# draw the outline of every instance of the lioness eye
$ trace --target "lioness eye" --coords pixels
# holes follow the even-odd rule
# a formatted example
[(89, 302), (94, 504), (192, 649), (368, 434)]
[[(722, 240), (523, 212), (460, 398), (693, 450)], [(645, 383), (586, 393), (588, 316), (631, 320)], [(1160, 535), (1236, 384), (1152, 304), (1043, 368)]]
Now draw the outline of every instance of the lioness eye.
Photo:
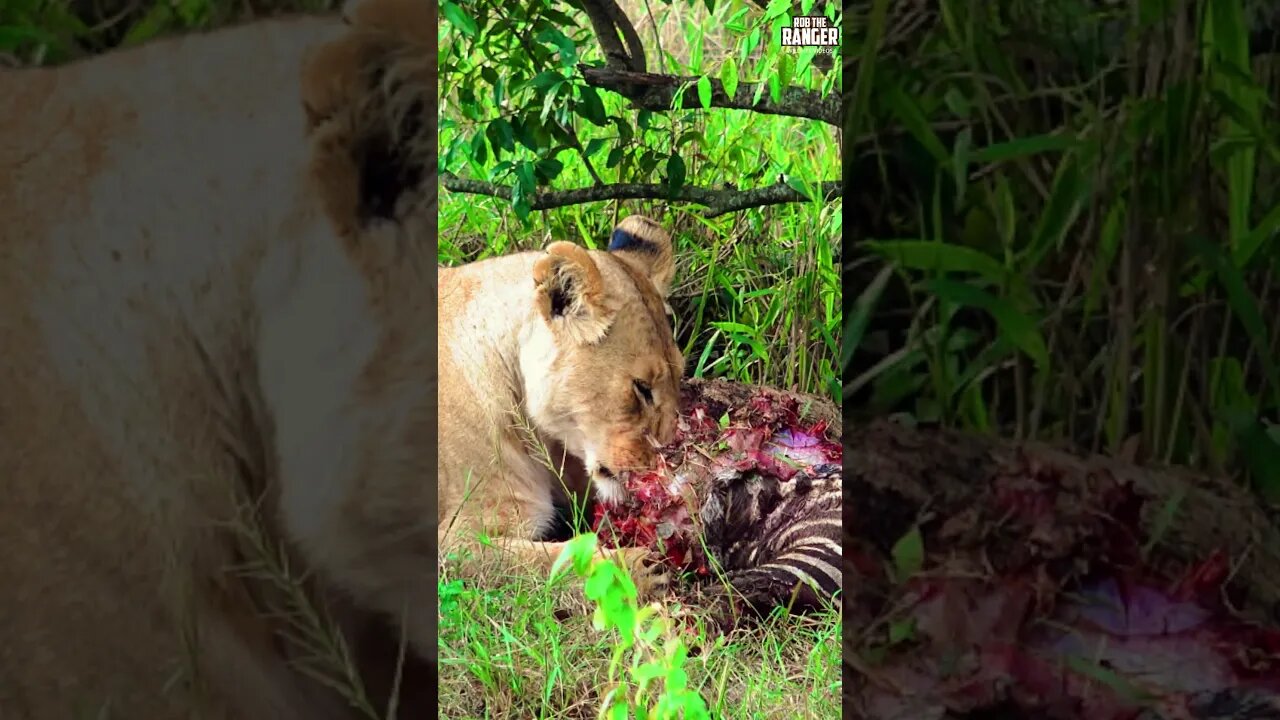
[(650, 386), (645, 383), (634, 379), (633, 384), (636, 390), (646, 402), (653, 402), (652, 392)]

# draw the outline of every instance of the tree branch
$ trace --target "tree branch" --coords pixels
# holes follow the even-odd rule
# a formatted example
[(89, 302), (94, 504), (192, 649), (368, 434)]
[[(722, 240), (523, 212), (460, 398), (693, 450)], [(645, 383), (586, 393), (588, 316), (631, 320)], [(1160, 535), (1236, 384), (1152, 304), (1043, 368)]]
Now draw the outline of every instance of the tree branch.
[[(824, 98), (819, 93), (793, 87), (783, 88), (779, 102), (773, 102), (766, 87), (762, 92), (759, 101), (753, 102), (758, 83), (741, 83), (732, 97), (728, 95), (720, 81), (712, 79), (710, 106), (715, 107), (748, 110), (759, 113), (799, 117), (821, 121), (834, 126), (840, 126), (840, 97), (834, 93)], [(658, 112), (668, 112), (681, 84), (694, 82), (699, 78), (650, 73), (635, 72), (606, 67), (595, 67), (579, 64), (578, 70), (589, 85), (615, 92), (627, 98), (638, 108)], [(690, 89), (683, 94), (681, 107), (685, 109), (702, 109), (701, 101), (694, 90)]]
[[(618, 5), (616, 0), (578, 0), (587, 16), (603, 52), (610, 67), (625, 69), (637, 72), (644, 72), (647, 65), (643, 47), (640, 38), (633, 25)], [(620, 32), (625, 43), (618, 41)]]
[[(811, 200), (782, 182), (748, 190), (738, 190), (733, 188), (713, 189), (685, 185), (672, 197), (666, 185), (653, 183), (620, 183), (557, 191), (537, 192), (530, 199), (530, 209), (541, 210), (608, 200), (639, 199), (684, 201), (707, 207), (704, 217), (710, 218), (755, 207), (807, 201)], [(486, 182), (461, 178), (449, 173), (441, 173), (441, 180), (445, 188), (453, 192), (482, 195), (510, 200), (512, 195), (511, 188)], [(824, 200), (830, 201), (842, 195), (842, 184), (838, 180), (821, 183), (819, 191)]]

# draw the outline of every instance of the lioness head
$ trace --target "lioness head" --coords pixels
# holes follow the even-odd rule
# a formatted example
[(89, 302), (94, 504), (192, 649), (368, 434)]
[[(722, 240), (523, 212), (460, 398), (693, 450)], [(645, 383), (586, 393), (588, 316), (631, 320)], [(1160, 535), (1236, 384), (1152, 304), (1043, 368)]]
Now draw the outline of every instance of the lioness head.
[(570, 242), (553, 242), (532, 269), (536, 306), (543, 324), (523, 347), (520, 359), (527, 409), (533, 423), (583, 461), (601, 501), (616, 502), (624, 494), (615, 474), (652, 465), (656, 447), (673, 440), (683, 362), (666, 315), (665, 301), (674, 272), (671, 238), (654, 220), (640, 216), (629, 216), (616, 227), (607, 252), (587, 250)]

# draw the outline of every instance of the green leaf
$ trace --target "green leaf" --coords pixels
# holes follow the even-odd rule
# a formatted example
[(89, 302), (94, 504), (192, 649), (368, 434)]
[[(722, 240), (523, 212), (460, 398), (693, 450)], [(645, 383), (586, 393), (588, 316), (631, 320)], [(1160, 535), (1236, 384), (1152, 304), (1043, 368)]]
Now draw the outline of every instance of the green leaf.
[(771, 101), (778, 104), (781, 100), (782, 80), (780, 75), (775, 72), (767, 78), (767, 84), (769, 89)]
[(924, 287), (941, 299), (965, 306), (984, 310), (995, 320), (1002, 334), (1009, 342), (1032, 358), (1041, 370), (1048, 368), (1049, 360), (1047, 347), (1036, 323), (1007, 300), (995, 296), (985, 290), (962, 283), (943, 279), (936, 279), (924, 282)]
[[(875, 71), (879, 57), (878, 50), (885, 31), (889, 0), (874, 0), (867, 23), (862, 55), (858, 64), (858, 72), (853, 91), (853, 112), (845, 114), (844, 132), (847, 137), (853, 137), (860, 134), (867, 118), (872, 116), (869, 108), (871, 94), (875, 84)], [(837, 73), (830, 73), (831, 78), (835, 77)]]
[(696, 129), (691, 129), (682, 133), (675, 143), (675, 147), (682, 147), (687, 144), (693, 142), (705, 143), (705, 139), (700, 131)]
[(543, 177), (549, 182), (555, 179), (563, 171), (563, 163), (553, 158), (548, 158), (538, 162), (536, 165), (537, 174)]
[(539, 150), (539, 145), (535, 136), (535, 128), (536, 122), (530, 120), (526, 121), (524, 118), (516, 117), (511, 121), (511, 125), (514, 137), (519, 143), (535, 153)]
[(518, 181), (521, 188), (525, 193), (533, 193), (536, 187), (535, 174), (535, 169), (533, 163), (526, 161), (522, 161), (515, 166), (515, 170)]
[(900, 583), (905, 581), (920, 571), (923, 566), (924, 558), (924, 551), (923, 540), (918, 527), (914, 526), (894, 544), (891, 552), (894, 564), (894, 577)]
[(854, 301), (852, 311), (847, 318), (841, 341), (841, 369), (847, 368), (853, 353), (859, 346), (864, 332), (870, 321), (874, 309), (893, 270), (892, 266), (886, 266), (873, 279)]
[(732, 56), (727, 56), (721, 67), (720, 78), (725, 92), (728, 97), (732, 98), (736, 92), (739, 84), (739, 78), (737, 64)]
[(559, 29), (552, 27), (541, 31), (535, 36), (540, 42), (552, 44), (556, 47), (560, 55), (561, 66), (566, 68), (573, 67), (577, 61), (576, 44)]
[(1087, 320), (1099, 306), (1101, 301), (1101, 289), (1105, 284), (1106, 274), (1111, 268), (1120, 243), (1120, 238), (1126, 215), (1126, 202), (1122, 199), (1118, 199), (1108, 212), (1104, 221), (1099, 241), (1099, 251), (1095, 260), (1085, 297), (1084, 315)]
[(711, 105), (712, 89), (710, 78), (704, 75), (697, 80), (697, 94), (704, 110), (710, 109)]
[(547, 70), (539, 73), (522, 86), (522, 89), (545, 90), (561, 83), (565, 82), (565, 78), (560, 72), (552, 70)]
[(740, 322), (726, 321), (716, 321), (711, 325), (721, 329), (732, 332), (742, 333), (746, 335), (753, 335), (757, 334), (757, 330), (751, 326)]
[(1109, 688), (1120, 697), (1134, 705), (1148, 705), (1157, 698), (1151, 693), (1132, 681), (1128, 677), (1098, 663), (1092, 659), (1076, 655), (1065, 655), (1066, 664), (1074, 671), (1086, 676)]
[(963, 206), (968, 183), (968, 167), (971, 155), (971, 128), (966, 126), (957, 136), (952, 155), (952, 169), (953, 181), (957, 188), (956, 205)]
[(56, 36), (39, 28), (23, 26), (0, 26), (0, 49), (7, 50), (14, 50), (24, 43), (31, 42), (47, 45), (55, 45), (59, 42)]
[(553, 8), (544, 7), (539, 8), (538, 12), (539, 18), (545, 20), (557, 27), (576, 27), (577, 19), (565, 13)]
[(739, 51), (742, 56), (743, 63), (759, 45), (761, 38), (761, 32), (758, 26), (750, 32), (746, 41), (741, 47)]
[(1244, 269), (1255, 254), (1262, 249), (1280, 233), (1280, 204), (1277, 204), (1268, 211), (1258, 224), (1246, 237), (1235, 250), (1233, 261), (1237, 268)]
[(1243, 4), (1240, 0), (1218, 0), (1210, 4), (1205, 30), (1209, 37), (1211, 47), (1221, 60), (1242, 71), (1247, 71), (1249, 59), (1249, 33), (1244, 15)]
[(542, 108), (538, 119), (545, 122), (547, 118), (551, 113), (560, 103), (560, 97), (556, 91), (561, 86), (557, 85), (545, 93)]
[(894, 115), (914, 138), (929, 152), (940, 165), (946, 165), (950, 155), (937, 136), (924, 113), (916, 101), (897, 84), (892, 84), (883, 95), (884, 101)]
[(532, 209), (522, 185), (518, 183), (512, 187), (512, 206), (518, 217), (522, 222), (527, 221)]
[[(954, 86), (948, 88), (943, 96), (943, 100), (949, 110), (955, 115), (960, 118), (968, 118), (972, 110), (972, 106), (969, 100)], [(965, 130), (969, 130), (969, 126), (966, 126)]]
[(1162, 541), (1177, 515), (1187, 494), (1188, 486), (1185, 482), (1179, 481), (1174, 484), (1172, 493), (1162, 505), (1152, 521), (1147, 540), (1142, 549), (1142, 554), (1144, 558), (1148, 557), (1152, 549)]
[(1026, 254), (1025, 268), (1037, 268), (1044, 256), (1061, 242), (1083, 208), (1092, 192), (1091, 184), (1086, 180), (1073, 158), (1068, 155), (1059, 167), (1044, 210), (1041, 214)]
[(156, 2), (142, 18), (133, 24), (120, 43), (122, 47), (130, 47), (146, 42), (162, 32), (172, 19), (173, 13), (171, 6), (166, 2)]
[(981, 251), (958, 245), (922, 240), (887, 240), (883, 241), (865, 241), (865, 246), (870, 250), (907, 269), (946, 272), (974, 272), (994, 284), (1001, 284), (1009, 274), (1001, 263)]
[(470, 144), (471, 154), (471, 159), (480, 165), (485, 164), (488, 158), (487, 146), (485, 142), (485, 138), (484, 133), (478, 132), (472, 136), (472, 140)]
[(580, 114), (594, 125), (602, 127), (607, 126), (607, 120), (605, 108), (595, 88), (584, 85), (578, 87), (578, 94), (581, 102), (578, 107)]
[(1255, 297), (1247, 285), (1240, 271), (1220, 247), (1197, 236), (1188, 237), (1188, 243), (1210, 270), (1216, 274), (1220, 284), (1226, 292), (1229, 306), (1246, 331), (1262, 364), (1265, 375), (1276, 402), (1280, 405), (1280, 371), (1270, 350), (1271, 346), (1268, 330)]
[(686, 166), (682, 157), (677, 153), (672, 153), (668, 158), (666, 166), (666, 170), (669, 193), (674, 196), (683, 188), (686, 177)]
[[(649, 175), (657, 165), (659, 159), (657, 153), (651, 150), (645, 150), (640, 157), (638, 163), (643, 175)], [(680, 163), (683, 168), (683, 162), (681, 159)]]
[(498, 118), (490, 123), (487, 132), (491, 144), (495, 149), (500, 148), (506, 151), (510, 151), (514, 149), (515, 145), (515, 140), (511, 124), (504, 118)]
[[(634, 136), (634, 131), (630, 124), (623, 118), (613, 118), (614, 123), (618, 130), (619, 134), (619, 142), (623, 144), (629, 143)], [(637, 119), (637, 123), (643, 116), (643, 112)]]
[(465, 13), (460, 6), (453, 2), (446, 0), (441, 3), (441, 11), (450, 24), (457, 28), (463, 35), (470, 38), (475, 36), (478, 32), (478, 28), (474, 20)]
[(974, 162), (983, 162), (992, 163), (1024, 158), (1047, 152), (1071, 150), (1080, 146), (1082, 142), (1074, 137), (1058, 134), (1045, 134), (993, 144), (971, 152), (970, 157)]
[(597, 536), (593, 533), (582, 533), (566, 542), (559, 557), (554, 561), (550, 575), (554, 577), (558, 569), (567, 563), (571, 563), (576, 573), (580, 575), (585, 575), (590, 566), (593, 555), (597, 546)]
[(896, 645), (915, 637), (916, 631), (916, 619), (913, 617), (898, 618), (889, 624), (888, 639), (889, 644)]
[(789, 14), (792, 6), (791, 0), (770, 0), (766, 8), (765, 15), (765, 19), (769, 21), (782, 16)]
[(814, 200), (812, 191), (808, 184), (803, 181), (799, 176), (788, 174), (784, 176), (784, 181), (786, 185), (807, 199)]
[[(776, 73), (779, 88), (786, 87), (790, 85), (794, 76), (795, 68), (795, 55), (791, 53), (786, 53), (779, 55)], [(776, 103), (780, 100), (780, 88), (779, 94), (773, 98)]]

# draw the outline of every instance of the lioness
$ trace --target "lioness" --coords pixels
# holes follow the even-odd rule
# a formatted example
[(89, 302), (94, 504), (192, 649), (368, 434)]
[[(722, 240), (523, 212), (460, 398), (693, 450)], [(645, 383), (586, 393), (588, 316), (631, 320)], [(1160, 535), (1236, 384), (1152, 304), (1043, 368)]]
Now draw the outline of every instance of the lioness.
[[(569, 242), (554, 242), (543, 252), (525, 252), (440, 271), (439, 384), (440, 415), (439, 510), (441, 547), (480, 531), (502, 537), (517, 556), (548, 570), (564, 543), (543, 542), (557, 514), (557, 504), (578, 499), (589, 490), (574, 482), (574, 467), (563, 460), (580, 461), (598, 498), (616, 502), (624, 492), (615, 474), (653, 464), (656, 446), (673, 440), (683, 363), (664, 310), (674, 268), (671, 238), (650, 218), (630, 215), (614, 230), (608, 251), (590, 251)], [(666, 578), (643, 567), (644, 550), (617, 550), (645, 590), (659, 586)]]
[[(271, 615), (303, 593), (327, 597), (371, 698), (351, 696), (366, 706), (385, 703), (401, 634), (411, 647), (405, 667), (435, 658), (435, 349), (429, 333), (436, 320), (436, 3), (419, 0), (366, 0), (339, 15), (272, 20), (154, 43), (61, 67), (0, 72), (0, 527), (0, 718), (231, 718), (252, 720), (369, 717), (310, 675), (342, 676), (345, 665), (321, 667), (315, 655), (343, 649), (315, 639), (306, 647), (283, 639), (306, 614)], [(264, 572), (278, 544), (297, 567)], [(433, 667), (401, 685), (429, 690)]]

